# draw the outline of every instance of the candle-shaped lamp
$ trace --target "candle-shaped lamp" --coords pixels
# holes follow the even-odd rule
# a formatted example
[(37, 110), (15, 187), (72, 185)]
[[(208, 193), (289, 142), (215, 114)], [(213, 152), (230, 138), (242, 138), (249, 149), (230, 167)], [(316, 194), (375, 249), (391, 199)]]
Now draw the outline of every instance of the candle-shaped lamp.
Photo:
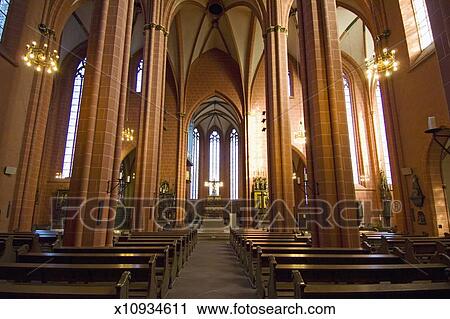
[(436, 120), (436, 117), (432, 116), (430, 117), (428, 117), (428, 130), (438, 129), (436, 128), (438, 128)]

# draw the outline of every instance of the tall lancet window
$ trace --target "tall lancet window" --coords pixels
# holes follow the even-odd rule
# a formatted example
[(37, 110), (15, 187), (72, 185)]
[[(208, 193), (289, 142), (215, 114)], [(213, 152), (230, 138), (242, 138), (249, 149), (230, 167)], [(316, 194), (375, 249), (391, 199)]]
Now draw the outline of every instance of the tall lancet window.
[(293, 85), (292, 80), (292, 76), (290, 70), (288, 73), (288, 85), (289, 97), (294, 97)]
[(138, 66), (136, 74), (136, 91), (137, 93), (141, 93), (142, 91), (142, 87), (143, 69), (143, 59), (141, 59)]
[(71, 177), (72, 173), (73, 160), (79, 116), (82, 94), (84, 79), (86, 59), (84, 59), (79, 64), (75, 74), (69, 119), (65, 148), (62, 173), (62, 178), (67, 178)]
[(1, 42), (7, 18), (10, 4), (10, 0), (0, 0), (0, 40)]
[(380, 155), (379, 158), (382, 165), (381, 169), (384, 169), (388, 184), (392, 186), (392, 176), (390, 164), (390, 160), (388, 146), (386, 130), (384, 117), (383, 102), (381, 86), (378, 80), (375, 95), (376, 98), (377, 116), (379, 128), (379, 135), (381, 135), (381, 150), (379, 150)]
[(353, 103), (350, 84), (348, 78), (344, 75), (343, 79), (344, 85), (344, 89), (346, 109), (347, 121), (349, 137), (350, 149), (351, 160), (352, 164), (353, 180), (355, 184), (359, 184), (359, 173), (357, 152), (356, 143), (355, 124), (353, 110)]
[(197, 128), (195, 128), (192, 133), (193, 134), (192, 139), (193, 137), (192, 151), (191, 158), (193, 166), (191, 168), (191, 183), (190, 187), (191, 187), (190, 195), (191, 199), (198, 199), (199, 176), (199, 157), (200, 151), (199, 153), (200, 141), (200, 134)]
[(239, 140), (237, 130), (233, 128), (230, 135), (230, 195), (231, 199), (238, 199), (239, 183), (239, 172), (238, 168), (239, 148)]
[(429, 46), (433, 43), (433, 36), (432, 32), (431, 25), (425, 0), (412, 0), (412, 4), (418, 32), (419, 36), (420, 44), (421, 49), (423, 50)]
[(209, 161), (210, 159), (209, 170), (209, 183), (210, 181), (209, 190), (209, 196), (219, 196), (220, 190), (219, 184), (220, 180), (220, 136), (217, 131), (213, 131), (210, 135), (210, 156)]

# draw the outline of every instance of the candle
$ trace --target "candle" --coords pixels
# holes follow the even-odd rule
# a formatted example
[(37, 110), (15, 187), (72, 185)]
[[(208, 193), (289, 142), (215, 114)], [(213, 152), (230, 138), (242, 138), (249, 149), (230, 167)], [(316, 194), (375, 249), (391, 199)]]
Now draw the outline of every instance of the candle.
[(131, 180), (131, 176), (128, 175), (127, 178), (127, 183), (130, 183)]
[(438, 128), (436, 121), (436, 117), (432, 116), (433, 117), (428, 117), (428, 129), (431, 130)]

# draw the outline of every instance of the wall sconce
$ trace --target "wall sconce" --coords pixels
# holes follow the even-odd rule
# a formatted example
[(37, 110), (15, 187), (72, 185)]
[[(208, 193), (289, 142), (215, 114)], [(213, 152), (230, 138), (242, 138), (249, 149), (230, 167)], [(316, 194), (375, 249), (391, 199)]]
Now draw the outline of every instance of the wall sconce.
[(360, 182), (363, 183), (369, 182), (370, 179), (369, 176), (365, 175), (360, 175)]
[(131, 182), (131, 177), (132, 176), (128, 175), (125, 181), (121, 175), (119, 178), (120, 179), (108, 181), (107, 186), (107, 194), (111, 194), (115, 189), (124, 183), (124, 189), (126, 189), (129, 185)]

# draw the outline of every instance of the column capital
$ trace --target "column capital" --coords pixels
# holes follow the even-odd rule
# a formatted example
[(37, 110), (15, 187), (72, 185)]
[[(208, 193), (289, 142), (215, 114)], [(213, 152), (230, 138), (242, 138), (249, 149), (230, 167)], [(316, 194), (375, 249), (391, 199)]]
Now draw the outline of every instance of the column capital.
[(269, 33), (285, 33), (287, 36), (288, 32), (288, 28), (280, 25), (274, 25), (267, 28), (265, 34), (264, 33), (263, 38), (265, 38), (267, 37)]
[(144, 24), (144, 31), (154, 29), (157, 31), (161, 31), (164, 35), (166, 37), (168, 36), (169, 32), (168, 33), (167, 28), (161, 25), (154, 23)]

